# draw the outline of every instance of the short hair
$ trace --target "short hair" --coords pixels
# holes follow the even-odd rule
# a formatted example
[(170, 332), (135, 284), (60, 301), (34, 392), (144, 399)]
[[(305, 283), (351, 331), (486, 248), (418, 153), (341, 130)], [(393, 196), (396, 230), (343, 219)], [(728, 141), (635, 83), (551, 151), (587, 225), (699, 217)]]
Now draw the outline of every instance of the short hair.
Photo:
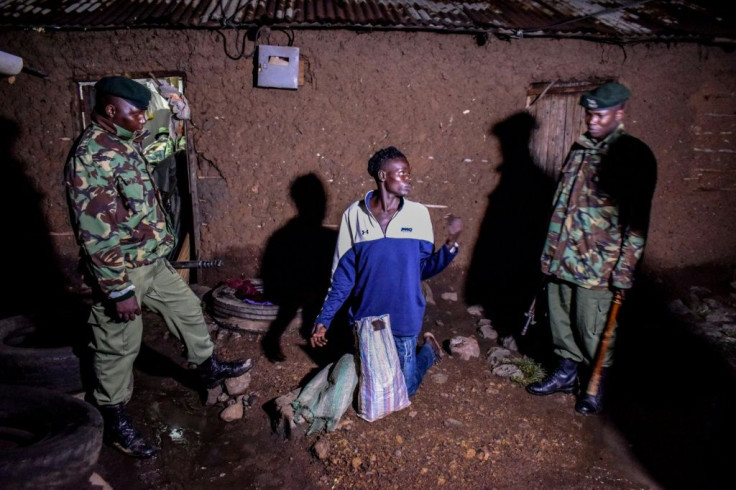
[(378, 171), (382, 169), (383, 165), (387, 162), (392, 160), (399, 159), (407, 160), (406, 156), (396, 148), (392, 146), (376, 151), (376, 153), (369, 159), (367, 171), (374, 179), (378, 179)]

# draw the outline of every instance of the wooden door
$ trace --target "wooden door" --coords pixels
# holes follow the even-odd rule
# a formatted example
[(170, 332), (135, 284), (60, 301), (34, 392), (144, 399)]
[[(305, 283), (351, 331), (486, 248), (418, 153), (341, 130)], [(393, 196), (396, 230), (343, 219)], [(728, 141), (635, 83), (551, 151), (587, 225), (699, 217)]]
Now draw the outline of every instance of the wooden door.
[(533, 83), (528, 91), (527, 102), (527, 110), (534, 116), (537, 123), (537, 130), (533, 132), (530, 144), (531, 153), (534, 160), (547, 176), (556, 180), (570, 148), (579, 135), (585, 132), (584, 108), (578, 103), (582, 94), (605, 82), (601, 81), (567, 82), (547, 82)]

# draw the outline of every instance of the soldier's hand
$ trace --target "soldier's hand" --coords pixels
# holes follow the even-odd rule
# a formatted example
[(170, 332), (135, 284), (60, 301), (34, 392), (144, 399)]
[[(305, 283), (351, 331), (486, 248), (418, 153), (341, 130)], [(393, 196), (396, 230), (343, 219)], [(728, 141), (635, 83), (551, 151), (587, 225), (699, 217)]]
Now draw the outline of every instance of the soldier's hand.
[(117, 319), (122, 322), (126, 322), (134, 320), (136, 316), (141, 314), (141, 310), (138, 304), (136, 297), (133, 296), (122, 301), (115, 303), (115, 307), (116, 311)]
[(312, 347), (322, 347), (327, 345), (327, 341), (326, 337), (327, 329), (324, 324), (316, 324), (313, 329), (312, 335), (310, 339), (310, 343)]
[(614, 286), (611, 286), (610, 288), (614, 295), (614, 300), (618, 299), (619, 302), (622, 302), (625, 298), (627, 289), (618, 288)]

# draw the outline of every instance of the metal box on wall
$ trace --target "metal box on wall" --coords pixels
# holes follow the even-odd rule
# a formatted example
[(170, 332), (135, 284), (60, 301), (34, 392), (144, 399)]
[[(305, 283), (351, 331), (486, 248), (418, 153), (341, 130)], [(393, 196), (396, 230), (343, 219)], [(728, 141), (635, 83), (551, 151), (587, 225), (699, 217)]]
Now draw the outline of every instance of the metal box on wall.
[(293, 47), (260, 45), (258, 48), (258, 69), (256, 86), (260, 87), (264, 87), (298, 89), (299, 61), (299, 47)]

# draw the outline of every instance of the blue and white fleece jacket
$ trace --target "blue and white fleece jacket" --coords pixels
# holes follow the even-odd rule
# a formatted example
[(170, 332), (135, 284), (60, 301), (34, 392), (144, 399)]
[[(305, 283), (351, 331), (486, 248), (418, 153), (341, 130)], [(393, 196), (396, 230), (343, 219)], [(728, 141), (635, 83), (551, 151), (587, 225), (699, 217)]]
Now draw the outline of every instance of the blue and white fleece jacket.
[(315, 321), (328, 327), (344, 302), (349, 300), (349, 313), (351, 322), (367, 316), (389, 315), (394, 336), (417, 336), (421, 330), (426, 302), (421, 289), (421, 281), (431, 277), (442, 271), (456, 256), (457, 250), (452, 251), (445, 245), (435, 252), (432, 223), (427, 208), (420, 204), (404, 199), (397, 213), (388, 224), (385, 235), (377, 221), (369, 211), (369, 199), (374, 191), (370, 191), (362, 201), (356, 201), (343, 213), (333, 263), (331, 285), (321, 311)]

